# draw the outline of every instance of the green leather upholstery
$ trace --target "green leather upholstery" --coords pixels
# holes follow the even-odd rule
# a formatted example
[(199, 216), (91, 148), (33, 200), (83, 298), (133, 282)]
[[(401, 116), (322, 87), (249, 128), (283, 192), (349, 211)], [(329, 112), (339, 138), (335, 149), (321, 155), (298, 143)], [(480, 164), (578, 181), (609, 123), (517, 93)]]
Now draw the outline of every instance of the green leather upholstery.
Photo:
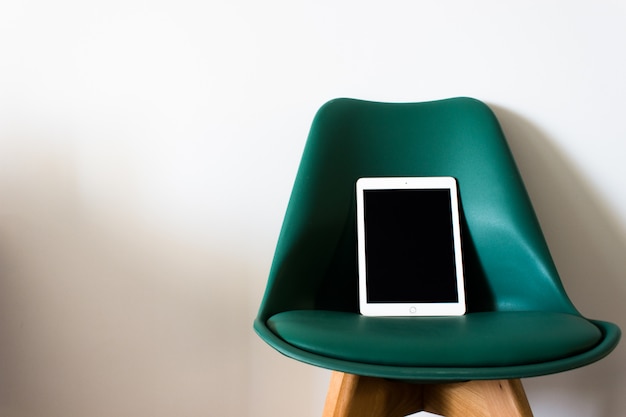
[[(619, 343), (620, 329), (612, 323), (588, 320), (580, 315), (565, 293), (520, 176), (496, 117), (484, 103), (466, 97), (423, 103), (380, 103), (346, 99), (331, 100), (318, 111), (309, 135), (280, 234), (266, 291), (253, 327), (266, 342), (285, 355), (313, 365), (356, 374), (417, 381), (518, 378), (558, 372), (592, 363), (608, 354)], [(462, 230), (468, 314), (462, 317), (408, 318), (373, 318), (359, 315), (356, 248), (355, 179), (368, 176), (454, 176), (458, 181), (463, 221)]]
[(543, 362), (578, 353), (593, 348), (602, 337), (600, 329), (579, 316), (569, 314), (548, 312), (503, 312), (496, 314), (487, 312), (470, 314), (464, 317), (452, 317), (396, 318), (382, 317), (372, 318), (344, 312), (297, 310), (277, 314), (268, 320), (268, 325), (274, 332), (301, 349), (329, 357), (366, 363), (402, 366), (467, 366), (488, 367)]

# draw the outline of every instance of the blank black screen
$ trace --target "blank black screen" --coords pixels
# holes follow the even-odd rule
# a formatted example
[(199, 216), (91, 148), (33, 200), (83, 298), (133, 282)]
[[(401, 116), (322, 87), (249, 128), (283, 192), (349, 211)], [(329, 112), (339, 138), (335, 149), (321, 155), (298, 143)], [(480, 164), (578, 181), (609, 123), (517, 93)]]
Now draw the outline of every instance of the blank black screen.
[(399, 190), (364, 190), (365, 235), (367, 300), (371, 303), (391, 303), (395, 302), (414, 303), (458, 302), (455, 266), (450, 191), (446, 189)]

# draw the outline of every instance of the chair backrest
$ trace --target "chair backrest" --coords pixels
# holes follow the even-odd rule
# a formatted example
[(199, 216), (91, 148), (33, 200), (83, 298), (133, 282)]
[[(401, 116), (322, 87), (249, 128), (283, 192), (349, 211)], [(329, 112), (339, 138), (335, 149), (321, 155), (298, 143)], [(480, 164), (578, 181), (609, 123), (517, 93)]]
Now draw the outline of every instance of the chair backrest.
[(331, 100), (319, 110), (312, 125), (282, 227), (259, 316), (263, 320), (278, 312), (299, 309), (325, 309), (358, 312), (358, 291), (355, 213), (355, 181), (360, 177), (393, 176), (453, 176), (458, 180), (463, 220), (463, 244), (468, 312), (500, 310), (538, 310), (577, 313), (564, 291), (521, 178), (499, 124), (492, 111), (482, 102), (466, 97), (422, 103), (381, 103), (347, 99)]

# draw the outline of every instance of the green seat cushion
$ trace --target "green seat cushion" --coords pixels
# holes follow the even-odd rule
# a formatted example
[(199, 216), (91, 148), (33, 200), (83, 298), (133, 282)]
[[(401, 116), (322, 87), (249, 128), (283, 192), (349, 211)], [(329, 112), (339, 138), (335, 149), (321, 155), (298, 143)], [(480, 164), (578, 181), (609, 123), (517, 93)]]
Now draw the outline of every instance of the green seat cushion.
[(601, 332), (595, 325), (578, 315), (552, 312), (489, 312), (473, 313), (458, 317), (366, 317), (354, 313), (314, 310), (285, 311), (268, 318), (267, 325), (274, 333), (288, 343), (301, 349), (321, 356), (362, 363), (396, 366), (423, 367), (488, 367), (520, 365), (538, 363), (565, 358), (587, 350), (599, 343), (602, 337)]

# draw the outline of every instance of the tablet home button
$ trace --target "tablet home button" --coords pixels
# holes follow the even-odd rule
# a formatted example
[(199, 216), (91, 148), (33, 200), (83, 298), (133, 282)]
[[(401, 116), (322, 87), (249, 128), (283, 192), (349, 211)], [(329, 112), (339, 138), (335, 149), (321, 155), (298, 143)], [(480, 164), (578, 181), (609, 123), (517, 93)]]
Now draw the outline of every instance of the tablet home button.
[(415, 314), (416, 312), (416, 307), (410, 307), (409, 311), (411, 314)]

